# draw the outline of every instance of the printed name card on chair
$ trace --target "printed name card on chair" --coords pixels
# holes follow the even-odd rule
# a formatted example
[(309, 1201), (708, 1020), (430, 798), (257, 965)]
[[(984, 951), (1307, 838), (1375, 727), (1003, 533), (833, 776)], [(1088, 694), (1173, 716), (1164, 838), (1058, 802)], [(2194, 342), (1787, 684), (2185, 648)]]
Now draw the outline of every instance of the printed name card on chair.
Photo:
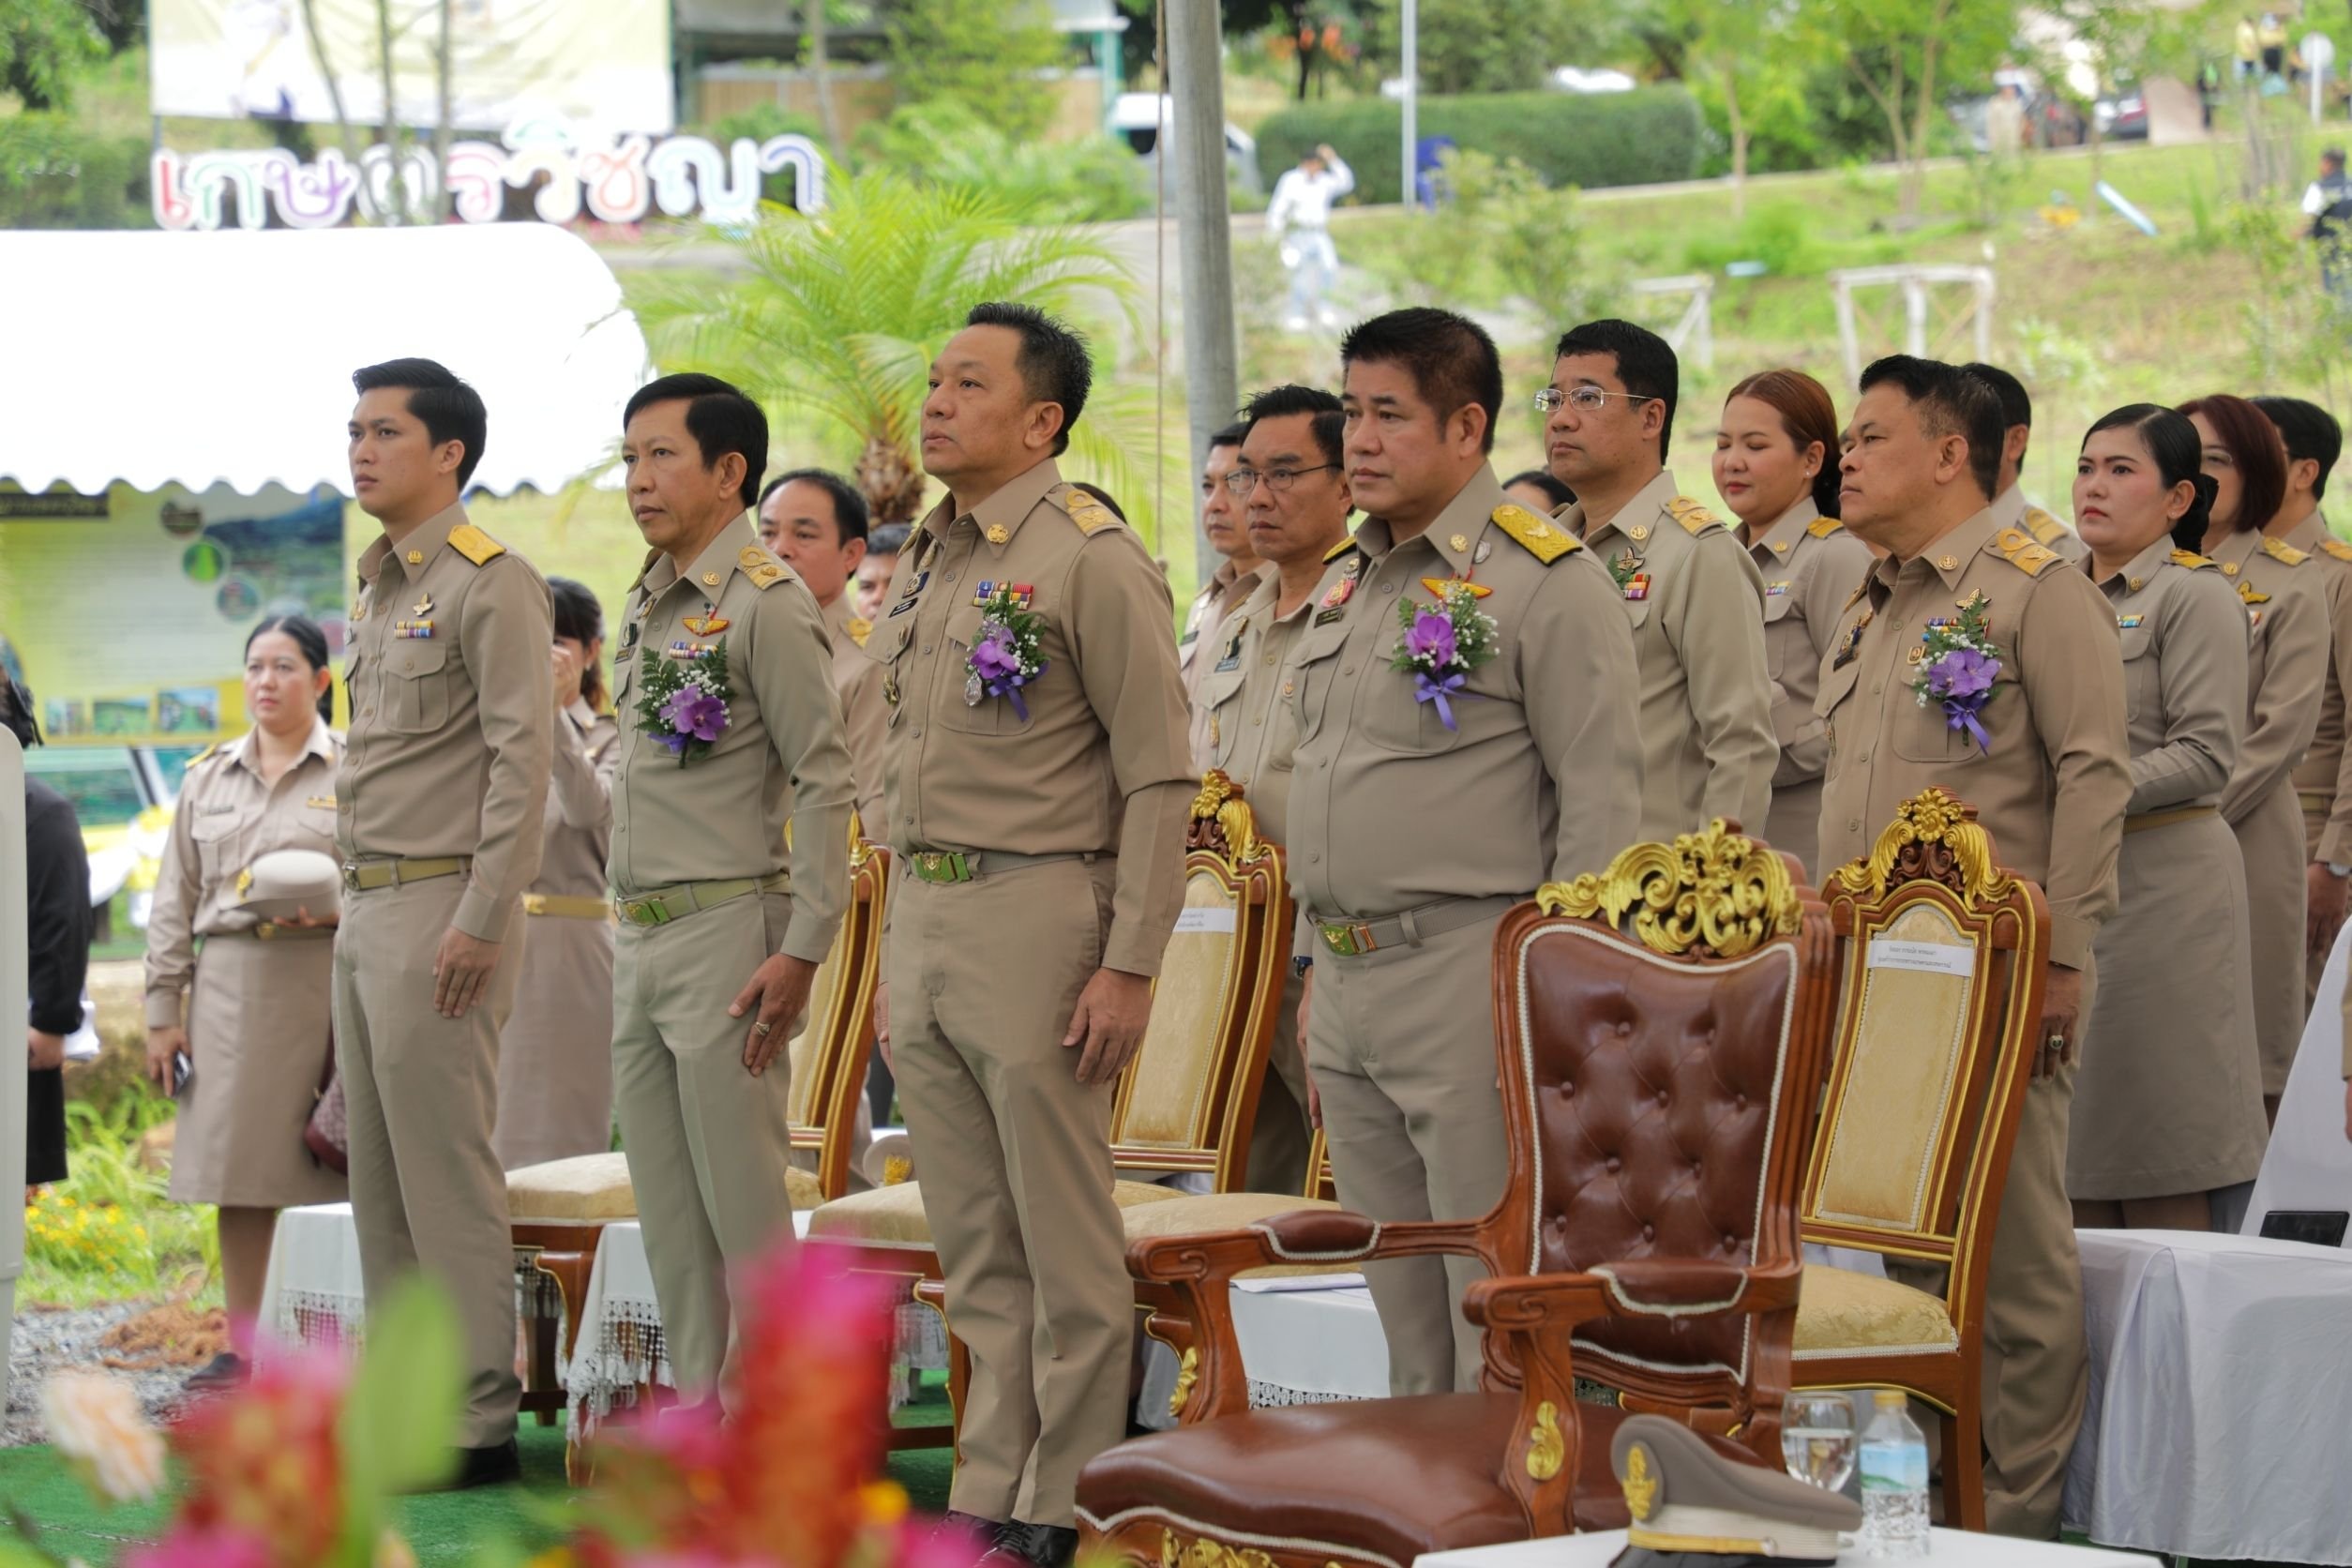
[[(1626, 850), (1605, 873), (1548, 886), (1501, 920), (1494, 953), (1494, 1000), (1511, 1172), (1497, 1208), (1479, 1221), (1381, 1224), (1344, 1212), (1289, 1213), (1218, 1234), (1165, 1238), (1130, 1246), (1133, 1272), (1179, 1293), (1199, 1332), (1199, 1423), (1116, 1446), (1089, 1465), (1079, 1483), (1079, 1525), (1091, 1543), (1129, 1562), (1215, 1562), (1235, 1555), (1261, 1568), (1400, 1568), (1424, 1553), (1624, 1525), (1626, 1505), (1608, 1466), (1609, 1439), (1631, 1407), (1675, 1416), (1738, 1461), (1775, 1468), (1799, 1279), (1797, 1202), (1811, 1111), (1821, 1084), (1834, 980), (1827, 913), (1768, 848), (1716, 822), (1709, 831)], [(1244, 1270), (1297, 1263), (1350, 1264), (1441, 1253), (1477, 1257), (1500, 1276), (1472, 1286), (1465, 1312), (1487, 1331), (1483, 1391), (1249, 1411), (1228, 1304), (1229, 1282)], [(1625, 1408), (1576, 1402), (1578, 1375), (1620, 1388)]]

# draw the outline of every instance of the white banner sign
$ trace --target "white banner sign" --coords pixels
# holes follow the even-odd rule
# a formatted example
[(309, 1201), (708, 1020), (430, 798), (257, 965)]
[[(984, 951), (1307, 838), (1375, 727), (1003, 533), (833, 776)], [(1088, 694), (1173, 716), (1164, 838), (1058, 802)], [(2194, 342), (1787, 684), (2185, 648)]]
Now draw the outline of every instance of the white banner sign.
[(1868, 969), (1892, 969), (1941, 973), (1964, 977), (1974, 975), (1976, 953), (1975, 947), (1883, 939), (1871, 940), (1867, 954)]

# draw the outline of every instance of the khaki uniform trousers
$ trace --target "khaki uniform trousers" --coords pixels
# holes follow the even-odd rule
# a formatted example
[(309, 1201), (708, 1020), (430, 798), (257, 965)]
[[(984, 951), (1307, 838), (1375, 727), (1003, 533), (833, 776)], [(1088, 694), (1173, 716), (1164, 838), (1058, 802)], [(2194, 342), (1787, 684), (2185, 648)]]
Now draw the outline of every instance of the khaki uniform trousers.
[(778, 1054), (759, 1078), (750, 1077), (741, 1059), (752, 1017), (730, 1018), (726, 1009), (761, 964), (779, 948), (792, 910), (789, 895), (746, 895), (654, 927), (621, 924), (616, 937), (612, 1055), (616, 1107), (675, 1383), (686, 1401), (700, 1400), (720, 1387), (731, 1364), (741, 1304), (730, 1299), (729, 1274), (793, 1237), (787, 1172), (790, 1159), (790, 1064), (781, 1046), (795, 1025), (778, 1024)]
[(455, 1020), (433, 1009), (433, 958), (469, 882), (456, 875), (346, 896), (334, 953), (334, 1006), (338, 1061), (347, 1105), (349, 1183), (365, 1292), (372, 1310), (405, 1275), (420, 1269), (451, 1294), (464, 1327), (469, 1372), (460, 1445), (473, 1448), (495, 1446), (514, 1438), (520, 1384), (515, 1369), (516, 1302), (514, 1258), (505, 1176), (493, 1151), (499, 1033), (510, 1013), (523, 957), (525, 922), (518, 912), (510, 919), (486, 997)]
[[(1993, 1533), (2039, 1541), (2057, 1539), (2067, 1463), (2077, 1435), (2087, 1396), (2088, 1363), (2081, 1271), (2064, 1174), (2076, 1068), (2070, 1063), (2049, 1078), (2029, 1082), (1988, 1264), (1982, 1367), (1982, 1420), (1987, 1529)], [(1945, 1270), (1889, 1260), (1889, 1274), (1905, 1283), (1939, 1292), (1945, 1286)], [(2085, 970), (2081, 1018), (2089, 1018), (2095, 987), (2093, 973)]]
[(944, 1275), (949, 1320), (972, 1359), (950, 1508), (991, 1519), (1070, 1527), (1079, 1469), (1123, 1436), (1134, 1308), (1108, 1141), (1115, 1085), (1077, 1083), (1078, 1049), (1062, 1046), (1080, 991), (1098, 968), (1111, 915), (1114, 863), (1071, 859), (988, 873), (975, 882), (937, 886), (902, 875), (894, 897), (888, 972), (894, 1069), (914, 1149), (928, 1224)]
[(1267, 1071), (1256, 1110), (1245, 1176), (1246, 1190), (1265, 1193), (1304, 1194), (1309, 1175), (1308, 1165), (1314, 1129), (1307, 1113), (1307, 1072), (1297, 1036), (1297, 1011), (1304, 988), (1304, 978), (1292, 974), (1287, 980), (1277, 1010)]
[[(1498, 918), (1352, 959), (1321, 952), (1315, 967), (1308, 1055), (1342, 1207), (1384, 1222), (1471, 1219), (1487, 1214), (1501, 1197), (1508, 1168), (1507, 1139), (1498, 1078), (1491, 992), (1491, 956)], [(1389, 1348), (1391, 1393), (1399, 1395), (1478, 1389), (1482, 1362), (1481, 1333), (1459, 1315), (1461, 1297), (1486, 1271), (1477, 1259), (1418, 1258), (1371, 1264), (1365, 1274)]]

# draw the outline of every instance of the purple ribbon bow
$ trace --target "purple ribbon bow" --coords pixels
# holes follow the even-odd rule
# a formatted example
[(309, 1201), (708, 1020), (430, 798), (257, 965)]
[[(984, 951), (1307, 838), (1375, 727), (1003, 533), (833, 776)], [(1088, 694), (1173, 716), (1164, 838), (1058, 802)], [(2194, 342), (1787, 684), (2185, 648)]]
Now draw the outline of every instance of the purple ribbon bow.
[(1460, 694), (1467, 680), (1466, 673), (1456, 672), (1439, 679), (1426, 672), (1416, 672), (1416, 702), (1434, 702), (1440, 720), (1451, 732), (1458, 729), (1449, 700), (1450, 696)]

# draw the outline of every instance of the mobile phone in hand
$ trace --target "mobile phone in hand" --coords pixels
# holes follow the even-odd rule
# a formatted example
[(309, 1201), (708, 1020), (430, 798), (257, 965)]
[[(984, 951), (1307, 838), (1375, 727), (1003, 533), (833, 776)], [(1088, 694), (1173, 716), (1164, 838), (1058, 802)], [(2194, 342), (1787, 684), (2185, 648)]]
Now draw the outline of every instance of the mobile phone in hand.
[(176, 1098), (186, 1087), (192, 1077), (192, 1063), (185, 1050), (174, 1052), (170, 1070), (170, 1095)]

